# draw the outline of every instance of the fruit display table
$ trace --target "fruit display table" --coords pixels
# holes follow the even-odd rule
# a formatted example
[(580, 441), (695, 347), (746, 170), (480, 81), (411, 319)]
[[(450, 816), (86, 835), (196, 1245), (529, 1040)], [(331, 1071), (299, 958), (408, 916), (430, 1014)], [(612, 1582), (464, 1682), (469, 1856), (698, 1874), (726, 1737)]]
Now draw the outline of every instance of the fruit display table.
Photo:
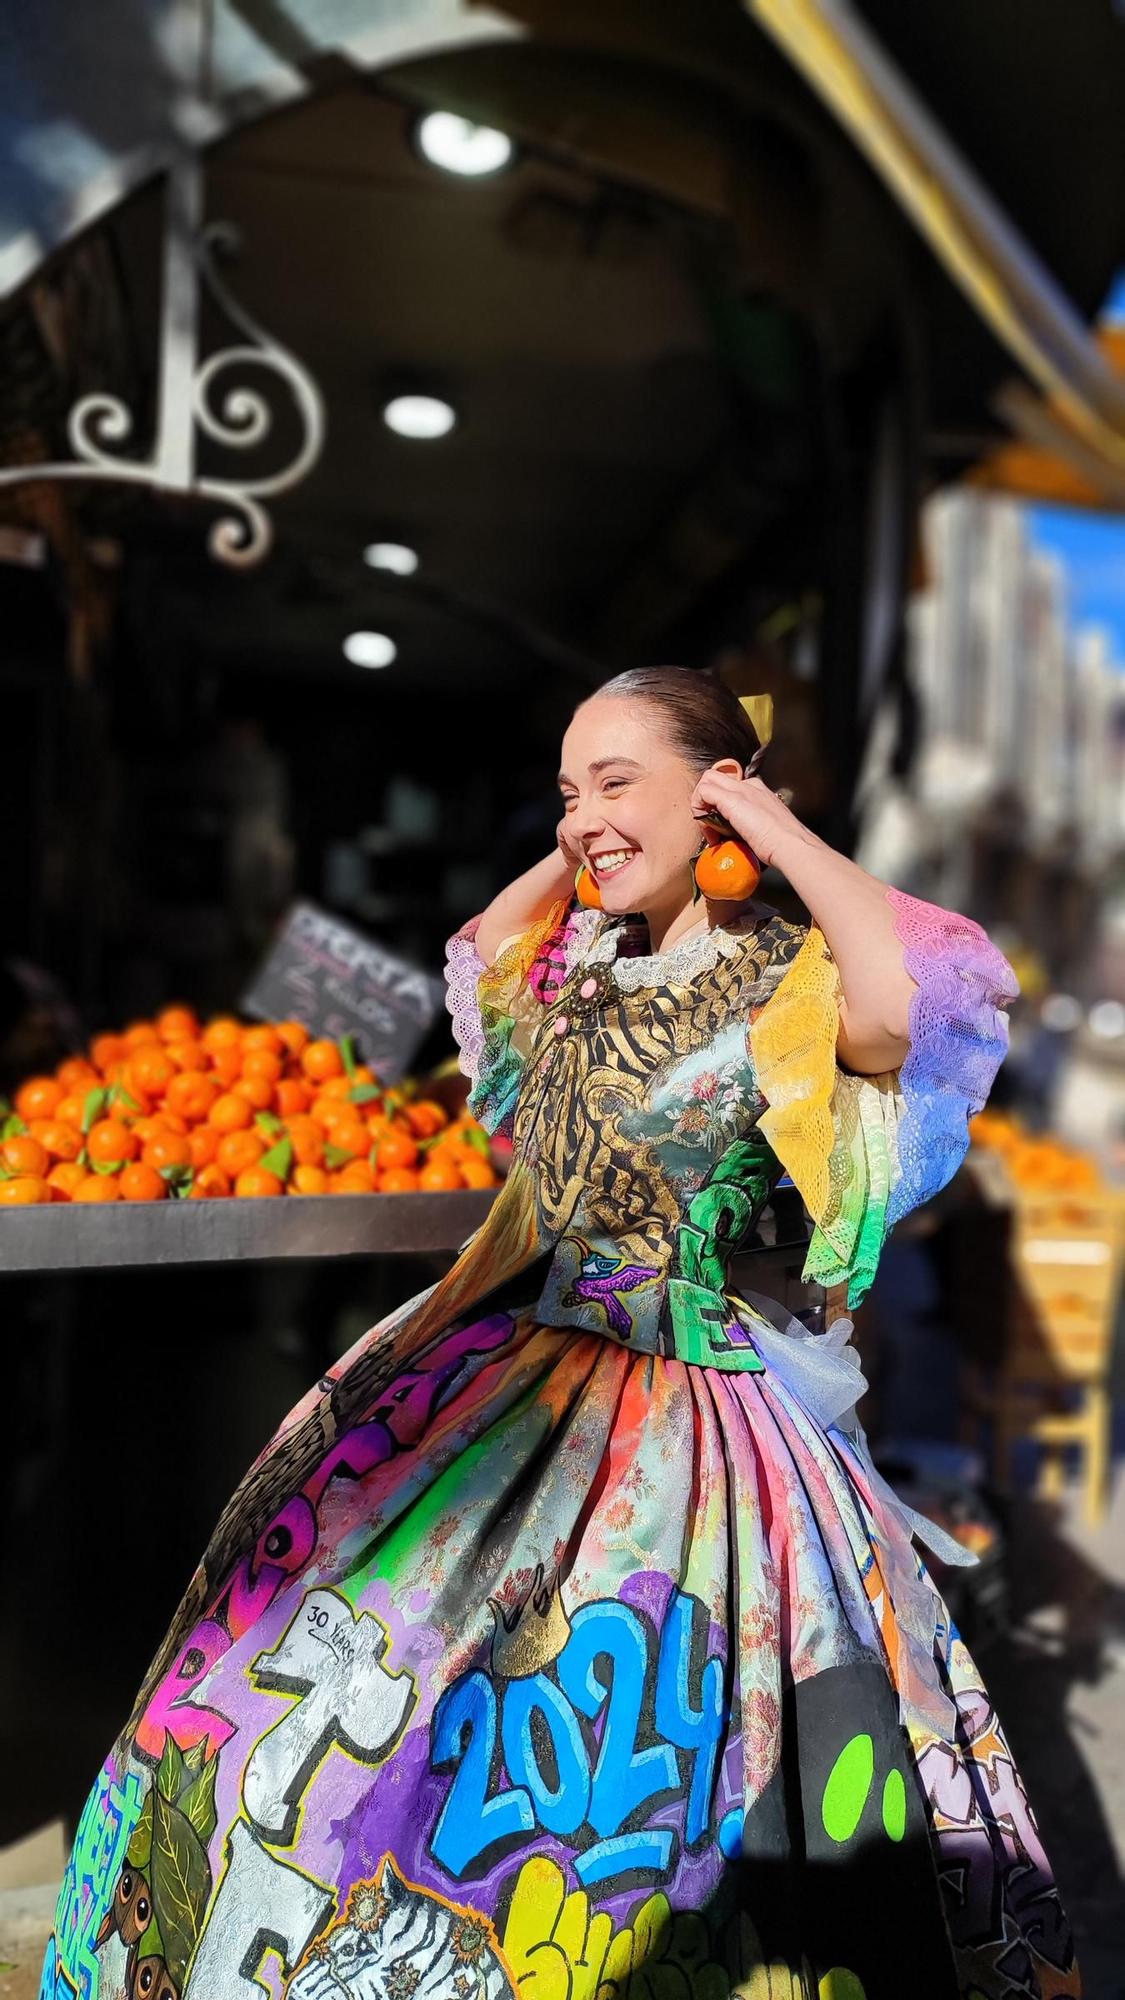
[(295, 1258), (455, 1253), (482, 1223), (497, 1193), (493, 1188), (454, 1191), (193, 1201), (121, 1202), (97, 1206), (51, 1204), (10, 1210), (0, 1216), (0, 1272), (58, 1272), (100, 1269), (270, 1261)]

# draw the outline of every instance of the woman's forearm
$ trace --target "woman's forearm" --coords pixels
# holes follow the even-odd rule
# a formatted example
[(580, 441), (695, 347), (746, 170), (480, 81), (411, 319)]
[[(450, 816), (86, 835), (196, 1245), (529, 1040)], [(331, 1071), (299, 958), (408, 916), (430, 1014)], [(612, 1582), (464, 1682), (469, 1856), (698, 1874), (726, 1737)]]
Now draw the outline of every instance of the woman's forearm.
[(799, 895), (827, 941), (838, 971), (842, 990), (839, 1054), (850, 1068), (869, 1075), (900, 1066), (909, 1048), (909, 1004), (917, 987), (905, 967), (886, 885), (823, 841), (792, 816), (792, 825), (779, 835), (772, 859)]
[(492, 963), (501, 944), (543, 918), (558, 900), (568, 900), (573, 892), (574, 868), (557, 849), (499, 892), (481, 915), (475, 938), (476, 948), (485, 965)]

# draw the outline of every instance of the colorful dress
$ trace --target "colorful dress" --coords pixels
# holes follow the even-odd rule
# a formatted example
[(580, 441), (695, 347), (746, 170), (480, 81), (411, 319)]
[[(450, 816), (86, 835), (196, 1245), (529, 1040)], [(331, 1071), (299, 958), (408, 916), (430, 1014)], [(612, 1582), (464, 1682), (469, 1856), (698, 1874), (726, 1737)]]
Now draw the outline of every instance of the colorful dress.
[(478, 1113), (514, 1141), (511, 1178), (448, 1276), (369, 1333), (297, 1407), (235, 1494), (80, 1822), (43, 1974), (42, 2000), (513, 2000), (1039, 2000), (1080, 1991), (1070, 1934), (1029, 1803), (987, 1694), (912, 1541), (960, 1555), (875, 1474), (853, 1406), (863, 1385), (845, 1319), (816, 1335), (769, 1299), (735, 1292), (729, 1266), (786, 1171), (815, 1221), (805, 1274), (861, 1299), (891, 1225), (950, 1178), (1005, 1049), (1012, 971), (975, 924), (890, 891), (912, 979), (911, 1050), (899, 1073), (856, 1076), (836, 1061), (839, 979), (824, 937), (757, 905), (731, 926), (645, 957), (635, 924), (562, 906), (483, 971), (468, 928), (450, 943), (450, 1001)]

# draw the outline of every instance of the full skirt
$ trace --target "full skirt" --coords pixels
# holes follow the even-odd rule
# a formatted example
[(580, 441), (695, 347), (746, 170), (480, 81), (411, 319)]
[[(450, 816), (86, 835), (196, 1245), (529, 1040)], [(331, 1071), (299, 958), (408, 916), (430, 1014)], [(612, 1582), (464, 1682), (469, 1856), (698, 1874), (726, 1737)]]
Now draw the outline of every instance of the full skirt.
[[(399, 1363), (394, 1341), (410, 1310), (365, 1337), (281, 1428), (225, 1517), (224, 1571), (189, 1608), (88, 1800), (64, 1881), (43, 1975), (41, 2000), (510, 2000), (929, 2000), (1047, 2000), (1081, 1991), (1069, 1929), (1026, 1794), (981, 1679), (897, 1513), (851, 1433), (821, 1423), (777, 1372), (724, 1373), (633, 1352), (595, 1333), (546, 1327), (513, 1303), (450, 1327)], [(390, 1360), (363, 1401), (373, 1351)], [(349, 1422), (327, 1416), (352, 1384)]]

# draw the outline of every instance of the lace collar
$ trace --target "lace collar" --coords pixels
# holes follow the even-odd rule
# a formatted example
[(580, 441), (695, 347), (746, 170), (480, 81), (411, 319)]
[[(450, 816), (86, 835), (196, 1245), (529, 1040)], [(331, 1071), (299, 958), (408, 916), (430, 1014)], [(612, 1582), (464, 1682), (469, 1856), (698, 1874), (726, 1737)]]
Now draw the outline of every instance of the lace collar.
[(686, 936), (662, 953), (629, 952), (628, 943), (642, 936), (644, 927), (627, 918), (609, 917), (597, 910), (579, 910), (573, 915), (567, 955), (568, 971), (579, 965), (609, 965), (619, 990), (630, 992), (672, 984), (689, 984), (701, 974), (714, 968), (720, 957), (733, 958), (756, 929), (777, 912), (764, 903), (753, 902), (729, 925)]

